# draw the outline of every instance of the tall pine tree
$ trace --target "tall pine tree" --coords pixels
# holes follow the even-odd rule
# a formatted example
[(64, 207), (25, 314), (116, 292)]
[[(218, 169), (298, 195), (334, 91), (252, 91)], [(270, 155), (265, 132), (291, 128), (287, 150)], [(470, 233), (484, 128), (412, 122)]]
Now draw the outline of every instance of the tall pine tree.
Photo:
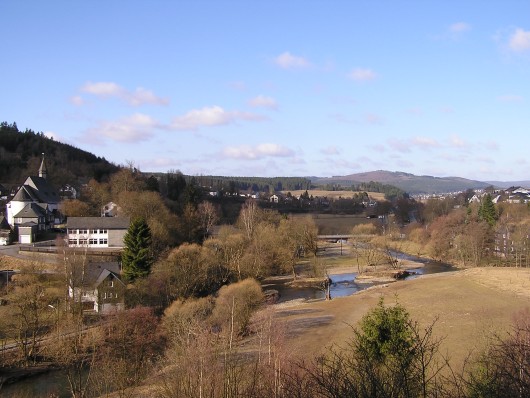
[(484, 197), (480, 206), (478, 215), (480, 220), (486, 221), (490, 226), (494, 226), (497, 219), (498, 218), (496, 209), (491, 196), (488, 192)]
[(132, 222), (124, 238), (125, 249), (122, 255), (122, 260), (123, 274), (126, 279), (131, 282), (138, 278), (146, 277), (149, 274), (153, 260), (150, 249), (152, 241), (151, 232), (149, 226), (143, 218), (138, 218)]

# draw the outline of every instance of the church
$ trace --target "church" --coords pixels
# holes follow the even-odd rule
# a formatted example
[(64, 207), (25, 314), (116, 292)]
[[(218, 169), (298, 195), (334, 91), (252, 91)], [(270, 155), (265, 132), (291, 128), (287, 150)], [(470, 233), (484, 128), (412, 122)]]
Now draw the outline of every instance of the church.
[(47, 169), (43, 153), (42, 161), (38, 172), (38, 176), (29, 176), (11, 200), (7, 205), (7, 220), (9, 224), (15, 231), (18, 236), (19, 243), (33, 243), (36, 239), (37, 235), (53, 228), (55, 224), (60, 223), (59, 204), (61, 200), (57, 191), (51, 186), (47, 180)]

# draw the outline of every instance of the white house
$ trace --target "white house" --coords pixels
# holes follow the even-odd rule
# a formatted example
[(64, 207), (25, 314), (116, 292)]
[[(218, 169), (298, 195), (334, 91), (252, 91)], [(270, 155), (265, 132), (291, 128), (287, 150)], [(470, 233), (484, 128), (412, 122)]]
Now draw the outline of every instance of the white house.
[(11, 200), (6, 204), (6, 214), (9, 225), (18, 232), (19, 240), (20, 243), (32, 243), (38, 233), (53, 228), (54, 224), (60, 222), (59, 205), (61, 200), (59, 195), (55, 189), (51, 186), (47, 180), (47, 170), (43, 154), (38, 176), (29, 176)]
[(67, 242), (69, 247), (107, 248), (111, 247), (118, 248), (124, 247), (123, 239), (130, 225), (130, 219), (127, 217), (68, 217), (67, 222)]

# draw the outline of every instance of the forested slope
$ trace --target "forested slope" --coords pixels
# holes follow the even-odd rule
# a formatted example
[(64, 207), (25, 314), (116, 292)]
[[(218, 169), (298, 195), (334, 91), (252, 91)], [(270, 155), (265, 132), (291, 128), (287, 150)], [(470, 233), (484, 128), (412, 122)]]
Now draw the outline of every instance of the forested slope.
[(118, 167), (105, 159), (70, 145), (58, 142), (45, 136), (42, 132), (35, 132), (29, 129), (21, 132), (15, 123), (1, 122), (0, 127), (0, 183), (8, 186), (21, 184), (28, 175), (36, 175), (42, 158), (42, 153), (46, 153), (46, 162), (51, 182), (54, 186), (59, 187), (65, 184), (74, 184), (86, 181), (93, 178), (99, 181), (107, 179), (109, 175), (117, 171)]

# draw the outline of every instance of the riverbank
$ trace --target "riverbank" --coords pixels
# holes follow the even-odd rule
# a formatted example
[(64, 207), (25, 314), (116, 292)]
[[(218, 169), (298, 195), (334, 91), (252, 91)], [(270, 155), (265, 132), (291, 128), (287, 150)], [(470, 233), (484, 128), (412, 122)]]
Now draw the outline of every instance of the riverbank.
[(367, 312), (376, 306), (381, 296), (389, 306), (397, 300), (409, 311), (412, 318), (417, 321), (421, 330), (435, 321), (434, 337), (442, 339), (441, 352), (448, 354), (452, 365), (458, 370), (471, 352), (476, 355), (493, 339), (495, 334), (502, 336), (510, 329), (515, 313), (530, 307), (530, 269), (498, 268), (477, 268), (429, 275), (424, 277), (376, 286), (361, 291), (351, 296), (335, 298), (330, 301), (297, 302), (296, 305), (277, 305), (277, 318), (284, 323), (283, 327), (289, 331), (288, 343), (294, 352), (307, 358), (320, 354), (331, 344), (344, 344), (352, 335), (352, 330)]

